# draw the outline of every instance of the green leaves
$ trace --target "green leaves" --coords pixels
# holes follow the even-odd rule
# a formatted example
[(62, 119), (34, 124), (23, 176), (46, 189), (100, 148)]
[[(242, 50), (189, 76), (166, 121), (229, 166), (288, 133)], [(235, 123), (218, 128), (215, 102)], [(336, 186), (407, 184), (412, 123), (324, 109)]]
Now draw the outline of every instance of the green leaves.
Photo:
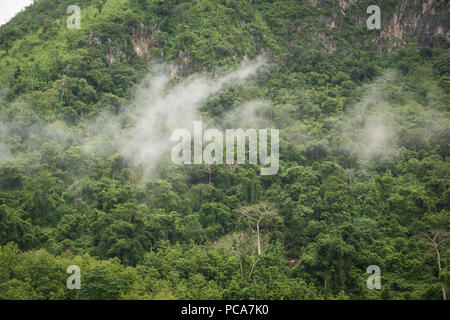
[[(416, 235), (427, 229), (448, 229), (450, 198), (449, 133), (449, 63), (448, 40), (441, 36), (429, 36), (430, 47), (418, 47), (413, 40), (390, 52), (382, 50), (387, 44), (360, 26), (368, 0), (350, 4), (342, 15), (338, 2), (326, 1), (316, 8), (307, 1), (234, 1), (116, 0), (78, 1), (82, 11), (82, 30), (68, 30), (65, 23), (68, 1), (35, 0), (35, 4), (0, 29), (0, 152), (0, 229), (0, 299), (257, 299), (440, 299), (442, 282), (449, 287), (449, 246), (441, 249), (442, 270), (438, 273), (434, 253), (427, 251)], [(124, 128), (133, 127), (133, 118), (120, 110), (134, 98), (135, 86), (146, 75), (151, 64), (166, 63), (172, 67), (170, 84), (184, 81), (193, 74), (214, 75), (262, 52), (270, 63), (265, 72), (244, 86), (228, 88), (208, 98), (200, 108), (201, 115), (226, 127), (248, 120), (235, 110), (247, 101), (260, 100), (267, 102), (262, 116), (268, 125), (280, 129), (280, 172), (274, 176), (259, 177), (256, 167), (223, 165), (174, 167), (162, 162), (147, 181), (142, 169), (134, 166), (117, 150), (109, 150), (110, 140), (97, 130), (79, 135), (93, 120), (101, 122), (112, 114)], [(256, 210), (261, 202), (274, 202), (279, 212), (261, 221), (260, 255), (255, 252), (256, 234), (239, 239), (239, 232), (248, 228), (247, 221), (236, 216), (240, 207)], [(379, 264), (383, 279), (381, 292), (367, 292), (365, 285), (367, 265)], [(65, 286), (67, 265), (80, 265), (82, 278), (80, 291), (69, 291)], [(382, 9), (394, 15), (395, 0), (382, 3)], [(239, 243), (241, 252), (233, 251), (233, 239)], [(380, 121), (379, 130), (366, 130)], [(407, 13), (415, 12), (414, 6), (407, 6)], [(378, 139), (391, 131), (390, 139)], [(109, 115), (96, 119), (104, 111)]]

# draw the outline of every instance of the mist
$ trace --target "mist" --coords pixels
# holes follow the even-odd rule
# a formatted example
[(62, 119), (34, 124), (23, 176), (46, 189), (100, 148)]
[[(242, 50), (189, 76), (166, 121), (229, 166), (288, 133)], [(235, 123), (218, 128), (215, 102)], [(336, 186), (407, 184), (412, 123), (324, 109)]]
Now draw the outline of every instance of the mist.
[(338, 149), (354, 156), (363, 161), (370, 161), (386, 157), (394, 157), (398, 155), (402, 147), (414, 150), (419, 150), (429, 146), (447, 141), (450, 129), (448, 120), (448, 113), (439, 109), (439, 104), (429, 99), (435, 95), (434, 88), (425, 87), (426, 91), (422, 104), (417, 103), (415, 93), (406, 91), (401, 86), (401, 75), (390, 69), (371, 83), (361, 86), (359, 101), (351, 106), (345, 113), (344, 119), (338, 122), (335, 127), (338, 136), (337, 143)]
[(212, 95), (231, 85), (235, 86), (244, 84), (244, 81), (255, 75), (264, 66), (265, 62), (264, 58), (260, 58), (251, 62), (244, 62), (238, 70), (226, 73), (218, 78), (198, 77), (182, 81), (174, 86), (169, 85), (170, 78), (167, 71), (153, 76), (149, 86), (143, 86), (138, 89), (135, 102), (134, 115), (137, 119), (136, 123), (126, 134), (125, 139), (120, 147), (122, 153), (135, 166), (143, 166), (146, 176), (151, 170), (155, 163), (171, 146), (170, 136), (173, 131), (180, 128), (190, 129), (196, 120), (201, 120), (199, 109), (204, 101)]
[(379, 157), (394, 156), (398, 151), (397, 145), (398, 133), (396, 130), (396, 119), (398, 117), (386, 94), (386, 85), (395, 78), (394, 72), (387, 72), (383, 76), (372, 83), (362, 86), (361, 91), (361, 100), (350, 108), (346, 114), (344, 122), (338, 124), (337, 129), (343, 142), (342, 149), (348, 153), (354, 155), (363, 160), (372, 160)]
[[(220, 76), (195, 75), (174, 84), (170, 76), (170, 68), (165, 65), (157, 65), (152, 68), (141, 84), (137, 86), (134, 99), (127, 105), (122, 106), (118, 114), (102, 112), (95, 119), (85, 120), (75, 127), (70, 127), (61, 121), (48, 123), (33, 113), (22, 103), (15, 103), (12, 108), (16, 114), (12, 120), (3, 120), (0, 126), (0, 161), (13, 160), (13, 153), (24, 154), (40, 149), (44, 145), (49, 148), (48, 143), (52, 143), (52, 152), (59, 153), (60, 157), (70, 146), (81, 146), (86, 153), (93, 152), (98, 152), (106, 155), (121, 154), (129, 166), (141, 171), (144, 179), (149, 179), (155, 176), (155, 168), (158, 162), (164, 154), (169, 154), (173, 143), (170, 139), (172, 131), (180, 128), (191, 129), (195, 120), (203, 120), (199, 110), (208, 97), (217, 93), (226, 88), (248, 84), (267, 64), (263, 56), (251, 61), (244, 60), (238, 69), (231, 71), (222, 71)], [(27, 141), (27, 149), (12, 151), (6, 146), (19, 136), (22, 141)], [(254, 104), (250, 104), (243, 107), (245, 111)], [(249, 111), (247, 121), (253, 113)], [(231, 116), (224, 115), (228, 120)]]

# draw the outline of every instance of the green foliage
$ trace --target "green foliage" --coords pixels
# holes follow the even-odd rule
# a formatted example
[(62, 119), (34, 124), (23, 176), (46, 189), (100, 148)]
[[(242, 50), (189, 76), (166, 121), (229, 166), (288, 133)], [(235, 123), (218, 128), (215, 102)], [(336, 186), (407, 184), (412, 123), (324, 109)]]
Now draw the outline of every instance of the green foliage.
[[(358, 22), (366, 19), (367, 0), (350, 4), (344, 16), (336, 1), (321, 1), (316, 8), (311, 1), (215, 0), (184, 1), (174, 0), (110, 0), (78, 1), (83, 13), (81, 30), (66, 29), (68, 1), (39, 0), (0, 29), (0, 234), (0, 299), (441, 299), (441, 284), (450, 289), (450, 251), (447, 244), (440, 247), (440, 273), (435, 254), (419, 237), (424, 230), (449, 229), (450, 196), (449, 133), (450, 56), (448, 39), (438, 35), (426, 39), (430, 46), (418, 46), (414, 38), (388, 51), (377, 30), (370, 32)], [(276, 176), (260, 176), (256, 166), (212, 165), (207, 172), (203, 166), (165, 167), (154, 171), (157, 178), (144, 181), (145, 172), (108, 148), (108, 138), (94, 133), (93, 144), (85, 144), (76, 134), (103, 112), (117, 116), (123, 128), (134, 122), (119, 111), (135, 97), (135, 84), (143, 80), (151, 64), (166, 63), (173, 66), (173, 84), (194, 74), (218, 74), (245, 59), (264, 54), (271, 62), (266, 71), (249, 84), (228, 88), (208, 98), (200, 109), (205, 118), (221, 121), (239, 105), (252, 100), (270, 100), (266, 117), (272, 127), (280, 128), (280, 170)], [(274, 203), (278, 213), (261, 222), (262, 255), (255, 254), (254, 241), (245, 221), (239, 218), (239, 209), (264, 202)], [(382, 273), (382, 290), (367, 290), (367, 266), (379, 265)], [(81, 269), (81, 290), (66, 289), (67, 266), (78, 265)], [(388, 19), (394, 12), (397, 1), (384, 1), (380, 4)], [(247, 231), (242, 251), (236, 250), (236, 236)], [(370, 132), (385, 142), (366, 139)], [(66, 139), (63, 132), (70, 132), (74, 138)]]

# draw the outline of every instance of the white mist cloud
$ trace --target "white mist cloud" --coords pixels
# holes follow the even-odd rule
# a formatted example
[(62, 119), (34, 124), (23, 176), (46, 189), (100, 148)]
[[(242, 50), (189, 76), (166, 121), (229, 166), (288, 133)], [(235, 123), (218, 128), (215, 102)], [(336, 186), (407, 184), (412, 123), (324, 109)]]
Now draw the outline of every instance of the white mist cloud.
[[(77, 127), (68, 128), (63, 122), (58, 121), (47, 124), (34, 113), (30, 114), (30, 109), (18, 103), (11, 106), (19, 116), (12, 120), (4, 121), (0, 128), (0, 160), (10, 159), (12, 155), (6, 144), (11, 136), (19, 137), (23, 141), (27, 141), (28, 148), (25, 153), (41, 149), (44, 142), (51, 141), (62, 152), (70, 146), (81, 145), (86, 152), (99, 152), (106, 155), (121, 153), (130, 165), (143, 170), (144, 179), (152, 177), (153, 171), (158, 161), (165, 153), (170, 154), (170, 149), (173, 144), (170, 138), (173, 131), (180, 128), (191, 129), (194, 121), (202, 120), (199, 109), (208, 97), (219, 92), (229, 86), (243, 85), (259, 72), (265, 65), (265, 59), (260, 57), (253, 61), (244, 61), (237, 70), (224, 72), (218, 77), (196, 76), (182, 80), (175, 84), (171, 83), (170, 74), (170, 69), (164, 66), (156, 66), (137, 89), (135, 98), (130, 105), (123, 106), (119, 115), (114, 115), (104, 112), (94, 119), (80, 123)], [(27, 126), (26, 122), (33, 122)]]
[(0, 161), (9, 160), (13, 159), (13, 157), (9, 149), (5, 144), (1, 143), (0, 144)]
[(271, 123), (268, 119), (267, 115), (270, 113), (271, 105), (269, 101), (257, 100), (253, 100), (240, 105), (235, 108), (224, 115), (220, 125), (226, 128), (240, 128), (244, 129), (253, 128), (258, 129), (271, 127)]
[(7, 127), (1, 123), (0, 124), (0, 161), (10, 160), (14, 158), (11, 153), (10, 150), (6, 144), (7, 140), (7, 138), (9, 135), (9, 131)]
[(169, 73), (158, 70), (158, 74), (153, 75), (149, 86), (143, 86), (138, 89), (132, 112), (136, 122), (132, 128), (122, 133), (120, 151), (135, 166), (143, 167), (147, 176), (155, 163), (171, 146), (170, 136), (173, 130), (181, 128), (191, 129), (194, 121), (201, 120), (199, 109), (204, 101), (210, 96), (217, 93), (227, 85), (238, 85), (257, 73), (265, 63), (263, 57), (251, 62), (244, 62), (238, 70), (226, 73), (218, 78), (210, 78), (203, 76), (184, 80), (173, 86), (169, 85)]
[(35, 0), (1, 0), (0, 3), (0, 26), (6, 23), (23, 9), (28, 6), (32, 4)]
[(386, 96), (386, 83), (394, 80), (395, 74), (391, 72), (387, 72), (386, 74), (375, 82), (362, 87), (363, 94), (361, 101), (352, 107), (345, 115), (345, 121), (338, 124), (337, 129), (341, 146), (342, 149), (364, 160), (370, 160), (379, 157), (395, 155), (398, 151), (397, 142), (396, 120), (397, 116), (389, 102)]

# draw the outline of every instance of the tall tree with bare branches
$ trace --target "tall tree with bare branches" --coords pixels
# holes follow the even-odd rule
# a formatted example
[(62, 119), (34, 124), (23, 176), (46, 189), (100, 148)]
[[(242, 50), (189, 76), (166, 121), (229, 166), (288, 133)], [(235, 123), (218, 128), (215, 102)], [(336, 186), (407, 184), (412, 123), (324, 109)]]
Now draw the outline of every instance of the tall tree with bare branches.
[(266, 218), (276, 213), (276, 208), (275, 210), (274, 204), (264, 202), (262, 203), (250, 206), (244, 206), (239, 208), (238, 211), (246, 220), (249, 228), (252, 232), (256, 234), (257, 240), (257, 249), (258, 255), (261, 255), (261, 244), (260, 225), (261, 221)]
[[(444, 230), (428, 230), (426, 231), (421, 233), (422, 237), (432, 246), (433, 250), (435, 250), (436, 254), (438, 269), (440, 274), (442, 270), (441, 264), (440, 251), (439, 249), (449, 240), (449, 236), (450, 234), (448, 231)], [(447, 300), (445, 287), (444, 283), (441, 283), (442, 287), (442, 290), (443, 300)]]
[(244, 280), (250, 280), (255, 270), (256, 265), (257, 265), (261, 258), (261, 256), (256, 254), (256, 248), (252, 238), (247, 232), (238, 232), (233, 235), (232, 254), (238, 259), (240, 270), (241, 278)]

